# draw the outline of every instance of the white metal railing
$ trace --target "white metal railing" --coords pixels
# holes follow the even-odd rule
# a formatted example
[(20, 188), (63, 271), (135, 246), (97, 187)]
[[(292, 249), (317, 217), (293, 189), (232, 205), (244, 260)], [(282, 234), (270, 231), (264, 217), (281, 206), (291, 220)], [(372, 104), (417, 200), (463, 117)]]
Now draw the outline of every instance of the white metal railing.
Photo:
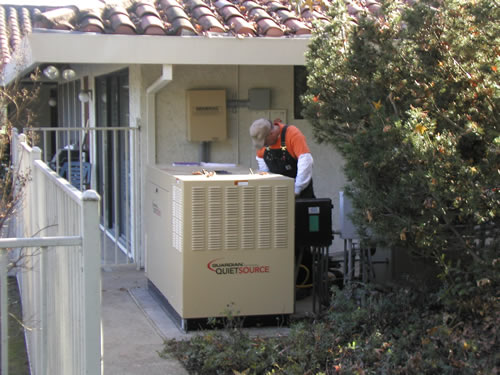
[[(67, 174), (71, 174), (71, 165), (79, 169), (82, 176), (84, 166), (90, 166), (90, 187), (98, 192), (101, 197), (100, 207), (103, 250), (103, 264), (119, 264), (135, 262), (139, 268), (143, 263), (143, 254), (140, 248), (140, 231), (139, 226), (140, 216), (131, 213), (140, 211), (140, 180), (138, 170), (138, 161), (140, 157), (140, 133), (138, 128), (117, 126), (119, 127), (61, 127), (55, 128), (45, 127), (24, 129), (30, 136), (31, 144), (38, 144), (43, 150), (42, 159), (59, 174), (65, 161), (74, 160), (69, 166), (69, 170)], [(80, 190), (87, 188), (82, 181)], [(72, 140), (74, 144), (68, 144)]]
[[(23, 204), (16, 218), (16, 238), (0, 239), (0, 250), (3, 254), (10, 248), (17, 252), (17, 275), (19, 284), (30, 366), (32, 375), (102, 374), (101, 331), (101, 243), (99, 239), (99, 196), (95, 191), (89, 190), (82, 193), (58, 175), (40, 160), (41, 151), (37, 147), (31, 148), (26, 144), (24, 136), (14, 136), (11, 148), (14, 164), (20, 166), (20, 171), (29, 171), (30, 177), (25, 189)], [(2, 374), (6, 374), (6, 369), (2, 369)], [(2, 344), (2, 363), (4, 358)]]

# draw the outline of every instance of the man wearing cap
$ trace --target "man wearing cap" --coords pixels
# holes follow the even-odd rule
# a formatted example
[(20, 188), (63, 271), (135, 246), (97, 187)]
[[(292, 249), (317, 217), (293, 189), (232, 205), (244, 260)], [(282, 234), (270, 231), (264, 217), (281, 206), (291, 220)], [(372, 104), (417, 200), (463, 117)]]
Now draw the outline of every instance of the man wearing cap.
[(270, 172), (287, 176), (295, 179), (295, 196), (299, 198), (315, 198), (313, 190), (312, 175), (313, 159), (306, 141), (306, 138), (298, 128), (292, 125), (284, 125), (278, 120), (272, 122), (264, 117), (253, 122), (250, 128), (250, 134), (253, 143), (257, 150), (256, 158), (260, 172)]

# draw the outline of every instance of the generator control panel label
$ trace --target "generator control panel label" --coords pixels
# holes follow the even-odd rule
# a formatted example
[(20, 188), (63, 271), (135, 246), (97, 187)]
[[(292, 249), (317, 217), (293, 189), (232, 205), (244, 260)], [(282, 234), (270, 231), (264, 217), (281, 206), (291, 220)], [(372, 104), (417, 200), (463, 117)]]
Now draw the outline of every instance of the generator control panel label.
[(234, 275), (255, 274), (270, 273), (270, 265), (246, 264), (242, 262), (224, 262), (222, 258), (216, 258), (207, 263), (207, 267), (210, 271), (214, 272), (218, 275)]
[(160, 207), (159, 207), (157, 203), (153, 201), (152, 205), (152, 209), (154, 214), (161, 217), (162, 216)]

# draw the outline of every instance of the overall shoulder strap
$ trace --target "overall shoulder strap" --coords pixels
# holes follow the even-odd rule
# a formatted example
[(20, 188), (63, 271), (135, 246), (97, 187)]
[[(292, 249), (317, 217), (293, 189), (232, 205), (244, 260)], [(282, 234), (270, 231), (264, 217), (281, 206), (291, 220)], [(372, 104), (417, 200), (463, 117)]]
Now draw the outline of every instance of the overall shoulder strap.
[(286, 145), (285, 140), (286, 132), (288, 125), (285, 125), (282, 130), (281, 137), (281, 148), (282, 150), (286, 150)]

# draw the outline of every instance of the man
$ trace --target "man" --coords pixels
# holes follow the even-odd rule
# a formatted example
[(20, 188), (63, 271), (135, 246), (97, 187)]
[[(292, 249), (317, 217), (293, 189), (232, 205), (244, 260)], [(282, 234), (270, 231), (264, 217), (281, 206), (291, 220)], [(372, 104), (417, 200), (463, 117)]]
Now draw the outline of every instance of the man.
[[(305, 137), (297, 127), (283, 124), (278, 120), (272, 121), (262, 118), (253, 122), (249, 130), (252, 141), (257, 150), (256, 157), (260, 172), (270, 172), (287, 176), (295, 179), (295, 198), (315, 198), (312, 181), (312, 175), (313, 159), (306, 141)], [(295, 248), (295, 277), (296, 285), (301, 285), (296, 294), (296, 300), (309, 296), (310, 290), (303, 287), (309, 287), (312, 279), (312, 254), (308, 248)], [(303, 268), (307, 269), (305, 275)]]
[(295, 179), (295, 196), (299, 198), (314, 198), (312, 179), (312, 175), (313, 159), (306, 141), (306, 138), (298, 128), (292, 125), (284, 125), (278, 120), (272, 122), (264, 117), (253, 122), (250, 128), (250, 135), (254, 145), (257, 149), (256, 158), (260, 172), (270, 172), (287, 176)]

